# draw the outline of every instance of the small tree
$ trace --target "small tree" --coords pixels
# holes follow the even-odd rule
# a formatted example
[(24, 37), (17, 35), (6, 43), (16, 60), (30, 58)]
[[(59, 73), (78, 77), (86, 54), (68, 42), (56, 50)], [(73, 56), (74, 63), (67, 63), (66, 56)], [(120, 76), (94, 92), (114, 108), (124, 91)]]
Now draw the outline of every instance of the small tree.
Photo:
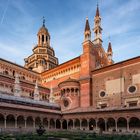
[(37, 134), (40, 136), (44, 134), (46, 130), (45, 129), (44, 127), (40, 122), (39, 126), (40, 127), (36, 129)]

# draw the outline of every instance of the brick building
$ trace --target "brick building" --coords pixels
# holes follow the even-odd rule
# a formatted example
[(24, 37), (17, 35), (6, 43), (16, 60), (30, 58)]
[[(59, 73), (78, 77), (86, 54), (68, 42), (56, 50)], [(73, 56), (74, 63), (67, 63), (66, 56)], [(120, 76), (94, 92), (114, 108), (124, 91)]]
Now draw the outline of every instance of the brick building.
[(104, 50), (102, 43), (102, 33), (100, 12), (98, 6), (95, 14), (93, 31), (94, 35), (94, 39), (92, 41), (90, 26), (87, 17), (86, 20), (84, 35), (84, 40), (82, 46), (83, 50), (82, 54), (75, 58), (59, 65), (58, 59), (55, 55), (55, 52), (50, 45), (50, 35), (48, 30), (45, 26), (45, 21), (43, 21), (43, 25), (39, 30), (37, 35), (38, 39), (38, 44), (33, 49), (33, 54), (26, 58), (24, 67), (0, 58), (0, 127), (3, 130), (10, 131), (19, 129), (26, 131), (35, 129), (41, 123), (48, 129), (66, 129), (99, 131), (100, 130), (112, 132), (112, 131), (133, 132), (138, 132), (140, 129), (140, 56), (116, 63), (112, 60), (113, 52), (111, 42), (109, 42), (107, 51)]

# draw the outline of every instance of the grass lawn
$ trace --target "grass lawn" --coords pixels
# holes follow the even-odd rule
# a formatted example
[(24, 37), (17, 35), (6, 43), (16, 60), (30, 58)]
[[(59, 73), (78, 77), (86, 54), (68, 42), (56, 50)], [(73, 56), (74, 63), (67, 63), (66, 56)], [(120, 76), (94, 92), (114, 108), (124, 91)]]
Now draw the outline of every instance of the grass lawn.
[(19, 135), (21, 134), (16, 135), (12, 135), (8, 134), (4, 135), (5, 134), (1, 135), (0, 136), (0, 140), (48, 140), (48, 137), (64, 138), (68, 138), (68, 140), (140, 140), (140, 136), (134, 135), (97, 135), (93, 133), (89, 133), (77, 132), (70, 132), (64, 131), (66, 132), (50, 132), (46, 133), (42, 136), (38, 136), (37, 134), (25, 134)]

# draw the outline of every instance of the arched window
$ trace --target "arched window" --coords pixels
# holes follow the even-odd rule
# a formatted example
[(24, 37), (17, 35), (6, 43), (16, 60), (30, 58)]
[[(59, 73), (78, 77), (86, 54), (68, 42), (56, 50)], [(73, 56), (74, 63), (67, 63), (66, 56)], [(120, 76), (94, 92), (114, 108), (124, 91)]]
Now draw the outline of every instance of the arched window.
[(46, 43), (48, 39), (48, 38), (46, 35)]
[(44, 42), (44, 35), (42, 35), (42, 42)]
[(13, 76), (15, 76), (15, 71), (13, 69)]

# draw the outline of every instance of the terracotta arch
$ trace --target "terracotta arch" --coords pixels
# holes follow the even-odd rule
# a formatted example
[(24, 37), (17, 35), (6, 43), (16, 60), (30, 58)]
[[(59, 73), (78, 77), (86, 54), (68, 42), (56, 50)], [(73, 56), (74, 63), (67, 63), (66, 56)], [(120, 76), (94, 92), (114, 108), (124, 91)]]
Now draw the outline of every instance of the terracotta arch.
[(39, 126), (41, 123), (41, 118), (40, 117), (36, 117), (35, 120), (35, 127), (39, 127)]
[(61, 123), (59, 119), (57, 119), (56, 122), (56, 129), (61, 129)]
[(121, 118), (118, 118), (117, 123), (118, 131), (120, 132), (128, 130), (127, 129), (127, 119), (123, 117), (119, 117)]
[(67, 120), (63, 120), (62, 123), (62, 127), (63, 129), (67, 129), (68, 125), (67, 127)]
[(80, 129), (80, 120), (79, 119), (75, 119), (74, 124), (74, 125), (76, 129)]
[(18, 116), (17, 119), (17, 128), (25, 128), (25, 121), (24, 116)]
[(114, 118), (108, 118), (107, 121), (107, 130), (110, 131), (116, 131), (116, 127), (115, 120)]
[(55, 127), (55, 123), (54, 119), (50, 119), (50, 129), (54, 129)]
[(82, 119), (81, 124), (81, 126), (83, 130), (87, 129), (88, 123), (89, 122), (85, 119)]
[(73, 124), (74, 126), (73, 121), (71, 118), (68, 122), (68, 129), (73, 129)]
[(28, 116), (26, 120), (26, 127), (29, 128), (33, 128), (33, 117), (32, 116)]
[(130, 131), (134, 133), (139, 131), (140, 127), (140, 119), (136, 117), (131, 117), (129, 120), (129, 127)]
[(102, 133), (103, 130), (104, 132), (105, 130), (105, 120), (103, 118), (99, 118), (97, 123), (98, 127)]
[(95, 119), (91, 118), (90, 120), (89, 118), (89, 130), (94, 130), (95, 126), (96, 128), (96, 123)]
[(43, 120), (43, 126), (46, 128), (48, 128), (48, 120), (49, 119), (45, 118)]
[(6, 118), (6, 124), (7, 128), (15, 128), (15, 116), (11, 114), (9, 114)]
[(4, 115), (0, 113), (0, 128), (4, 128)]

